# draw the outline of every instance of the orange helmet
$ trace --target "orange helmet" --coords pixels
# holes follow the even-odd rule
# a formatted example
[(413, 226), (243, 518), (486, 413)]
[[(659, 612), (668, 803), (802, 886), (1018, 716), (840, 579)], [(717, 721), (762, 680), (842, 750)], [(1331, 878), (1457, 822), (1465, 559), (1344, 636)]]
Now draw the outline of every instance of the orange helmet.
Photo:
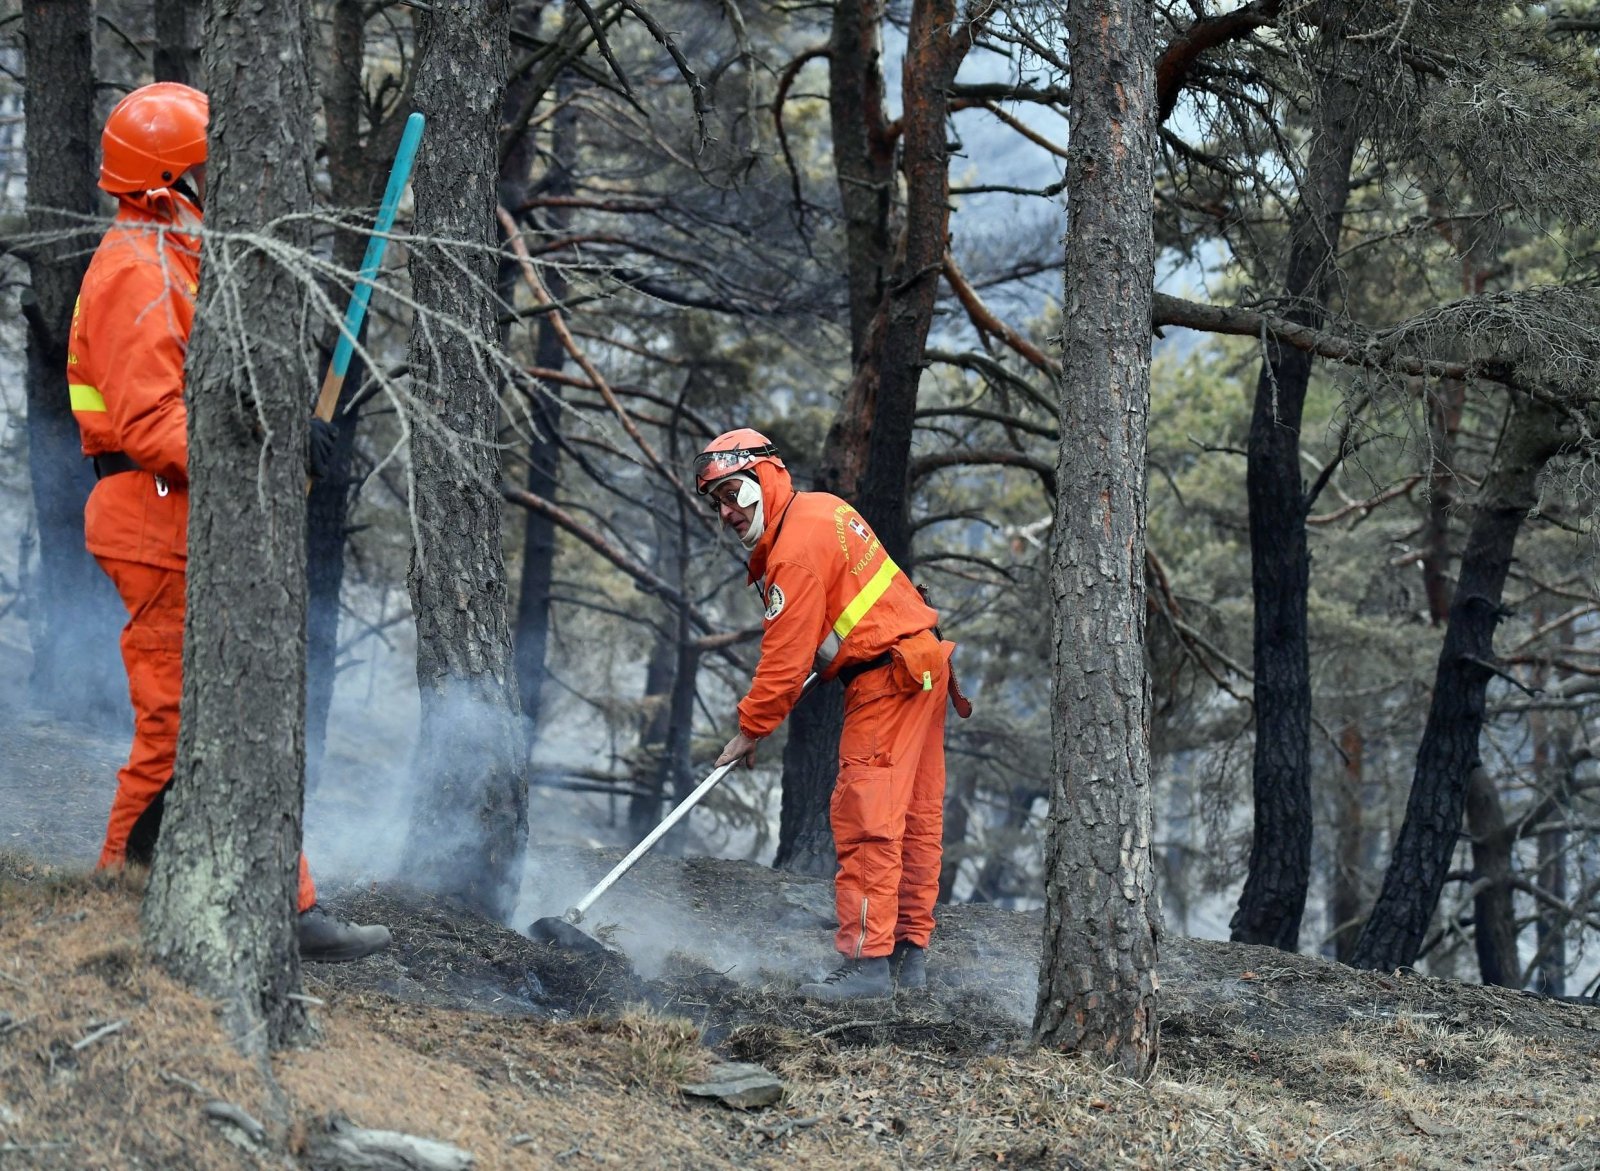
[(102, 136), (102, 158), (98, 186), (111, 193), (139, 192), (168, 186), (187, 170), (207, 160), (208, 98), (199, 91), (177, 82), (159, 82), (136, 89), (123, 98), (109, 114)]
[(760, 463), (772, 463), (781, 469), (785, 466), (775, 446), (762, 433), (750, 428), (739, 428), (720, 435), (711, 441), (695, 459), (694, 464), (697, 492), (702, 495), (706, 494), (714, 483), (732, 474), (750, 470)]

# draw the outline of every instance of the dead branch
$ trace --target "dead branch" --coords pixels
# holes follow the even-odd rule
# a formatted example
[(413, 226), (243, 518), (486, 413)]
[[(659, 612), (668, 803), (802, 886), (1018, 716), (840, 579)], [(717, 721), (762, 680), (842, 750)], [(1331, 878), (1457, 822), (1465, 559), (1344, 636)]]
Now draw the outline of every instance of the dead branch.
[(929, 454), (913, 460), (910, 469), (910, 479), (914, 482), (942, 469), (959, 466), (1006, 466), (1022, 468), (1034, 472), (1039, 478), (1047, 496), (1053, 499), (1056, 492), (1055, 463), (1022, 452), (985, 450), (955, 450)]
[(1036, 368), (1055, 377), (1060, 374), (1060, 363), (1049, 357), (1008, 325), (996, 317), (966, 279), (950, 253), (946, 251), (943, 262), (943, 274), (980, 335), (997, 337)]
[(1004, 124), (1047, 151), (1063, 159), (1068, 157), (1066, 148), (1052, 142), (989, 100), (975, 103), (976, 108), (984, 109)]
[(621, 5), (645, 26), (655, 40), (666, 49), (690, 91), (696, 121), (698, 144), (703, 148), (709, 138), (706, 122), (709, 105), (706, 96), (706, 89), (672, 37), (652, 15), (633, 0), (620, 0)]
[(108, 1023), (96, 1029), (70, 1046), (73, 1052), (80, 1051), (110, 1035), (117, 1033), (126, 1025), (127, 1021), (119, 1019)]
[(799, 171), (791, 151), (783, 118), (783, 109), (790, 89), (802, 68), (813, 59), (831, 57), (830, 47), (825, 45), (808, 48), (786, 65), (780, 75), (771, 107), (778, 139), (785, 164), (790, 174), (795, 207), (801, 223), (804, 219), (805, 208)]
[[(551, 313), (548, 319), (570, 357), (578, 364), (604, 399), (622, 426), (651, 463), (695, 509), (697, 515), (703, 514), (694, 496), (688, 492), (680, 478), (659, 456), (618, 400), (606, 380), (578, 344), (559, 313)], [(526, 283), (540, 305), (549, 305), (552, 300), (539, 277), (516, 223), (504, 207), (497, 207), (496, 212), (519, 263)]]
[(1414, 474), (1404, 478), (1396, 484), (1364, 500), (1353, 502), (1327, 513), (1307, 516), (1305, 523), (1309, 525), (1325, 525), (1334, 523), (1353, 513), (1358, 513), (1363, 518), (1376, 508), (1387, 502), (1410, 492), (1423, 478), (1423, 474)]
[(1227, 42), (1247, 36), (1256, 29), (1275, 22), (1281, 7), (1281, 0), (1256, 0), (1237, 9), (1215, 16), (1199, 19), (1170, 43), (1158, 59), (1156, 69), (1158, 124), (1166, 121), (1175, 107), (1184, 83), (1198, 58), (1205, 52)]

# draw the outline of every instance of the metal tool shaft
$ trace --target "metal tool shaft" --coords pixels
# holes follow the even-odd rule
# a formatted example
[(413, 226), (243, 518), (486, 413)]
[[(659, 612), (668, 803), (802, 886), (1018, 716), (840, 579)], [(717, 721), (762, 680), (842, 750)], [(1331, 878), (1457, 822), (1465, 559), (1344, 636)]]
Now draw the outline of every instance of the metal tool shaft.
[[(575, 925), (582, 921), (589, 908), (675, 825), (718, 784), (739, 761), (735, 760), (717, 767), (644, 838), (597, 884), (577, 903), (568, 909), (563, 916), (566, 922)], [(807, 677), (801, 692), (802, 699), (815, 683), (817, 676), (813, 673)]]

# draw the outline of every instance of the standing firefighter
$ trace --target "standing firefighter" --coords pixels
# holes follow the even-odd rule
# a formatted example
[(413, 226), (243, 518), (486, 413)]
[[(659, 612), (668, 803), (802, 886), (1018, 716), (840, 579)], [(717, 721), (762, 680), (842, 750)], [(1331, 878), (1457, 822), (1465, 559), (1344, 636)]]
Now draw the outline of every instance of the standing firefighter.
[[(118, 212), (87, 269), (73, 315), (67, 369), (71, 406), (98, 479), (85, 508), (86, 545), (120, 593), (130, 617), (120, 638), (136, 722), (128, 764), (120, 772), (98, 867), (150, 862), (158, 836), (166, 787), (171, 783), (179, 728), (188, 510), (187, 452), (184, 365), (199, 277), (201, 208), (205, 189), (207, 97), (178, 83), (158, 83), (133, 91), (112, 110), (103, 133), (99, 186), (117, 198)], [(299, 871), (299, 944), (303, 959), (332, 961), (358, 958), (388, 945), (388, 929), (345, 924), (317, 907), (314, 887), (303, 855)], [(311, 470), (322, 471), (330, 436), (313, 431)]]
[(845, 721), (830, 815), (837, 854), (835, 947), (846, 959), (824, 982), (802, 985), (800, 994), (815, 1001), (892, 996), (895, 979), (903, 989), (926, 985), (925, 952), (933, 929), (942, 847), (942, 809), (945, 785), (943, 738), (951, 645), (934, 633), (938, 618), (852, 505), (831, 494), (795, 491), (784, 463), (765, 436), (745, 427), (713, 439), (695, 462), (697, 487), (750, 552), (749, 576), (766, 602), (761, 656), (749, 692), (738, 705), (739, 729), (716, 762), (754, 761), (757, 744), (778, 726), (795, 704), (810, 670), (845, 683)]

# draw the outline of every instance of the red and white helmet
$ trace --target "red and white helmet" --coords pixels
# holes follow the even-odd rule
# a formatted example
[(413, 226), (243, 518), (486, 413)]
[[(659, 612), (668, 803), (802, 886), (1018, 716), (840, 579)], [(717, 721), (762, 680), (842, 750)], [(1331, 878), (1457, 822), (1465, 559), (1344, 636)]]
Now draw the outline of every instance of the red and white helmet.
[(751, 428), (738, 428), (722, 434), (711, 441), (695, 459), (694, 468), (697, 492), (704, 496), (717, 481), (734, 474), (750, 471), (760, 463), (772, 463), (781, 469), (785, 466), (776, 448), (766, 436)]

